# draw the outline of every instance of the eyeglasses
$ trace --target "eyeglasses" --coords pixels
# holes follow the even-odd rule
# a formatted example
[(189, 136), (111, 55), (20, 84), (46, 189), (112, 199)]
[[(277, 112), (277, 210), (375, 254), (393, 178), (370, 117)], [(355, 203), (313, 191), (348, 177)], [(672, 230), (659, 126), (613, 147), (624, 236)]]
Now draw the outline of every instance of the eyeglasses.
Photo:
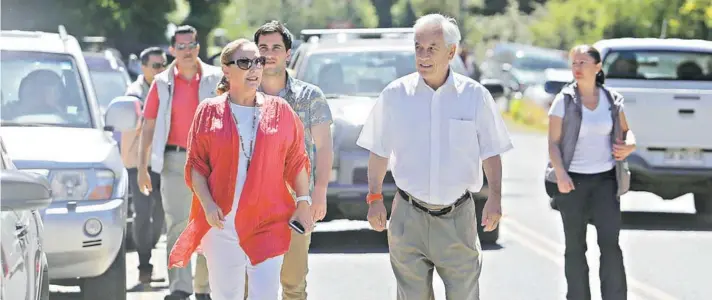
[(187, 48), (191, 49), (192, 50), (197, 48), (199, 44), (197, 43), (199, 42), (190, 42), (192, 43), (184, 44), (177, 44), (173, 47), (177, 50), (183, 50)]
[(162, 69), (166, 67), (166, 64), (164, 63), (155, 63), (151, 64), (151, 66), (153, 69), (159, 70), (157, 69)]
[(244, 58), (239, 59), (225, 63), (227, 66), (234, 64), (239, 68), (243, 70), (247, 70), (251, 69), (254, 65), (260, 66), (264, 66), (266, 62), (266, 58), (263, 56), (255, 58), (254, 59)]

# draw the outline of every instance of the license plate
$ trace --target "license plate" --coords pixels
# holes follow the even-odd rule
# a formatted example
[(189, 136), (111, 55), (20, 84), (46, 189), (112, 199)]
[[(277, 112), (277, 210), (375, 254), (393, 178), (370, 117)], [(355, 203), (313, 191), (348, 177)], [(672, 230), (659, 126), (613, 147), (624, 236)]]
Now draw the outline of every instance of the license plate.
[(704, 163), (702, 150), (696, 149), (675, 149), (673, 150), (669, 150), (665, 152), (664, 160), (667, 164), (678, 165), (685, 165), (689, 166), (696, 165), (700, 165)]

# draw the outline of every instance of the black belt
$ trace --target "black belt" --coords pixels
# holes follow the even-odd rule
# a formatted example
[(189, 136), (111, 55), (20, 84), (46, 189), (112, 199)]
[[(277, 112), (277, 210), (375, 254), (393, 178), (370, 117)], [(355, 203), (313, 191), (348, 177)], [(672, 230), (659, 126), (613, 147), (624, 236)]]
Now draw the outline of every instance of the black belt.
[(165, 151), (168, 152), (168, 151), (179, 152), (183, 152), (187, 151), (187, 149), (179, 146), (173, 145), (166, 145), (165, 147)]
[(399, 188), (397, 190), (400, 196), (406, 201), (410, 203), (410, 204), (424, 212), (436, 217), (441, 216), (447, 214), (460, 205), (471, 199), (470, 193), (466, 191), (462, 196), (455, 201), (455, 203), (447, 207), (443, 208), (439, 210), (432, 210), (425, 207), (419, 203), (412, 197), (406, 192)]

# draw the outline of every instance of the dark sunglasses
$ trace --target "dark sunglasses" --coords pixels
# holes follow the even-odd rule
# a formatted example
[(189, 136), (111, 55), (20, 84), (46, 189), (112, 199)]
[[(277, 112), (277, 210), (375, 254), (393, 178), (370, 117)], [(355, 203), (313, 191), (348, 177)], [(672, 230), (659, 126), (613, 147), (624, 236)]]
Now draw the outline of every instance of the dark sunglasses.
[(247, 70), (251, 69), (254, 65), (264, 66), (266, 62), (266, 58), (263, 56), (253, 59), (243, 58), (232, 61), (226, 63), (227, 66), (234, 64), (239, 68), (243, 70)]
[(166, 67), (166, 64), (164, 63), (155, 63), (151, 64), (151, 66), (153, 69), (162, 69)]
[(197, 48), (198, 46), (198, 42), (192, 42), (188, 44), (177, 44), (173, 47), (177, 50), (183, 50), (187, 48), (189, 48), (192, 50)]

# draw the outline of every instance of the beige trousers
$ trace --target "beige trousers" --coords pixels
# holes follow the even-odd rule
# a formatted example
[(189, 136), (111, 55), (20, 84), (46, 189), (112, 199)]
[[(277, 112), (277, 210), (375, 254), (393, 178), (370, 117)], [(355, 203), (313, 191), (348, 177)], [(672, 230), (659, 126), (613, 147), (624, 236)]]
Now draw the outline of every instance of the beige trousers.
[[(479, 279), (482, 262), (481, 247), (477, 233), (477, 224), (474, 201), (467, 201), (456, 208), (450, 213), (436, 217), (420, 210), (404, 200), (398, 193), (393, 201), (393, 209), (388, 228), (388, 240), (391, 264), (397, 283), (397, 300), (434, 300), (432, 283), (435, 268), (445, 284), (446, 300), (479, 300)], [(420, 204), (430, 209), (437, 210), (444, 206), (435, 206), (420, 202)]]

